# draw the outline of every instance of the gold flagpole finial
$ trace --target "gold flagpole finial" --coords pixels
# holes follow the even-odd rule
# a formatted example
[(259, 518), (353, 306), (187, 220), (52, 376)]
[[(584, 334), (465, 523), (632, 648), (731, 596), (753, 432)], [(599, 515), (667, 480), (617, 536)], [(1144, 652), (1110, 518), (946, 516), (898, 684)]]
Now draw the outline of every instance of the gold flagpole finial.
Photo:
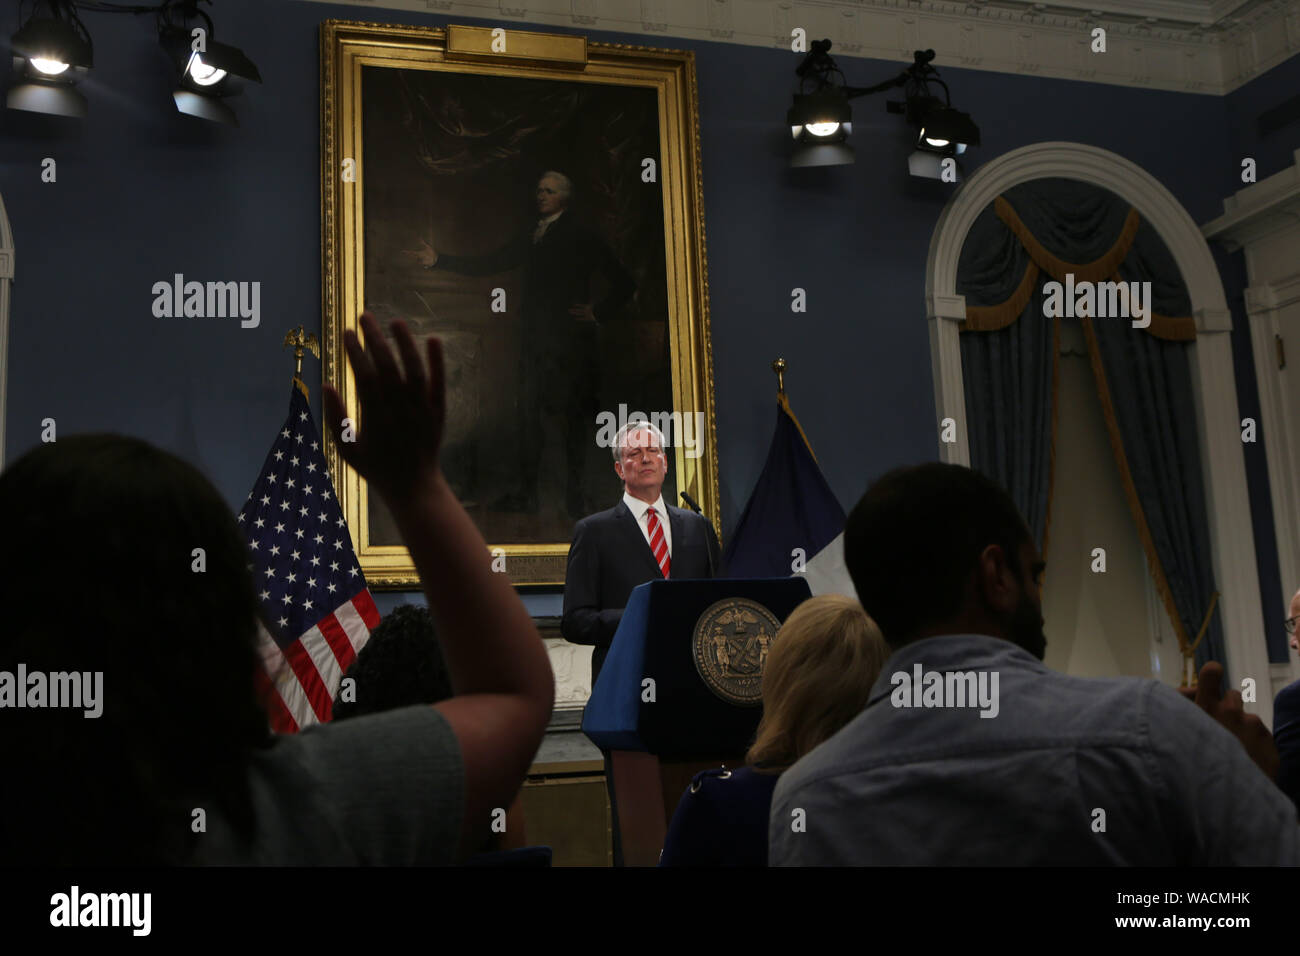
[(309, 349), (318, 360), (320, 359), (320, 348), (318, 339), (314, 333), (305, 333), (304, 327), (300, 325), (286, 334), (283, 347), (294, 347), (296, 362), (293, 383), (301, 389), (306, 397), (310, 397), (307, 388), (301, 377), (302, 361), (305, 350)]
[(784, 374), (787, 364), (784, 358), (778, 358), (771, 363), (772, 370), (777, 374), (778, 380), (778, 395), (784, 395)]

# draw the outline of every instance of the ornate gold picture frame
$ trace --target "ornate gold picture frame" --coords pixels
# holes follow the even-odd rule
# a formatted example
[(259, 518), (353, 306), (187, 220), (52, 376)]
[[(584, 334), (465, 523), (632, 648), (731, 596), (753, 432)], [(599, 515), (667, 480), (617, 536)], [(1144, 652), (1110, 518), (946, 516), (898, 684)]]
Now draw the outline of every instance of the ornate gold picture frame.
[[(694, 53), (588, 42), (584, 37), (474, 27), (423, 28), (330, 20), (321, 26), (322, 155), (323, 379), (339, 389), (351, 418), (360, 419), (342, 336), (368, 308), (383, 322), (401, 316), (417, 334), (439, 333), (448, 359), (448, 420), (443, 469), (517, 585), (561, 585), (573, 522), (584, 513), (613, 507), (621, 492), (608, 443), (614, 427), (640, 413), (669, 429), (670, 469), (663, 499), (673, 505), (686, 490), (718, 528), (720, 515)], [(397, 590), (418, 585), (415, 569), (382, 504), (372, 500), (365, 482), (342, 462), (328, 433), (325, 454), (369, 586)]]

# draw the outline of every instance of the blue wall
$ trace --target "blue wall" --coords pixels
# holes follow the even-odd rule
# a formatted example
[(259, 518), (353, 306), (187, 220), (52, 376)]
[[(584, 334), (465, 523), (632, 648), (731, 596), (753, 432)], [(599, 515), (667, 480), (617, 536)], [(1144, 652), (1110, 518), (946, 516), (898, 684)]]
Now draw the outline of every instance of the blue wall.
[[(114, 430), (142, 436), (199, 464), (234, 505), (244, 499), (287, 407), (289, 359), (278, 343), (292, 324), (320, 328), (320, 265), (318, 24), (331, 16), (441, 26), (448, 18), (363, 7), (260, 0), (221, 0), (213, 11), (220, 37), (248, 51), (266, 80), (236, 103), (242, 128), (216, 128), (173, 112), (166, 66), (145, 18), (86, 13), (96, 44), (95, 81), (85, 85), (91, 113), (83, 122), (0, 111), (0, 187), (15, 234), (17, 269), (11, 330), (7, 454), (10, 461), (38, 442), (41, 418), (56, 417), (61, 431)], [(661, 44), (697, 52), (724, 535), (731, 531), (762, 464), (775, 418), (771, 358), (785, 356), (790, 399), (841, 503), (850, 508), (872, 478), (891, 467), (936, 457), (936, 420), (923, 301), (924, 267), (932, 229), (953, 186), (908, 177), (908, 131), (878, 96), (855, 101), (856, 166), (790, 171), (783, 122), (798, 56), (785, 51), (665, 38)], [(1222, 197), (1240, 187), (1235, 138), (1246, 128), (1228, 107), (1268, 101), (1281, 88), (1274, 71), (1228, 99), (946, 68), (942, 49), (937, 61), (959, 107), (973, 113), (984, 135), (967, 168), (1037, 140), (1071, 140), (1109, 149), (1148, 169), (1202, 222), (1220, 213)], [(155, 319), (150, 286), (178, 272), (198, 280), (261, 280), (263, 322), (257, 329), (241, 329), (237, 320)], [(865, 86), (896, 74), (902, 64), (843, 58), (849, 83)], [(790, 293), (796, 286), (808, 291), (808, 313), (791, 314)], [(40, 183), (40, 160), (58, 160), (58, 184)], [(594, 39), (646, 44), (645, 36), (593, 34)], [(540, 613), (559, 607), (555, 597), (533, 602)], [(309, 358), (308, 382), (319, 382), (319, 366)]]

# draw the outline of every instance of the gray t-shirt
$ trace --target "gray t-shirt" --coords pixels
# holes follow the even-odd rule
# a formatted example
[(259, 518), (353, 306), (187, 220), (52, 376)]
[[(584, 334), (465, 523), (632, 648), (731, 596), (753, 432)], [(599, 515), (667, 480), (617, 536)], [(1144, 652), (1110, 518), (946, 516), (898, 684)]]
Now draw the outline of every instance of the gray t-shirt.
[(194, 863), (224, 865), (440, 865), (455, 862), (463, 816), (464, 784), (460, 744), (444, 717), (430, 706), (421, 705), (309, 728), (295, 735), (279, 736), (269, 749), (257, 752), (250, 763), (250, 787), (256, 823), (251, 847), (243, 847), (217, 807), (207, 807), (207, 832), (198, 834)]

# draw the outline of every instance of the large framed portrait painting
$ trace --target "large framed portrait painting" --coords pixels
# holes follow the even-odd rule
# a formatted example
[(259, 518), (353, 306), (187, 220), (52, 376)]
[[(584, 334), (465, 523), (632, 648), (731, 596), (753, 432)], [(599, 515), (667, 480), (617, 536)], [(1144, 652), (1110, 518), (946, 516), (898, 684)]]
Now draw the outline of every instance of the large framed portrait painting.
[[(621, 494), (610, 445), (618, 427), (640, 416), (664, 430), (670, 467), (663, 498), (676, 505), (684, 490), (717, 522), (718, 486), (693, 53), (589, 43), (582, 37), (456, 26), (434, 29), (329, 21), (322, 25), (322, 163), (325, 379), (340, 389), (350, 414), (363, 424), (341, 339), (367, 309), (387, 328), (392, 318), (403, 318), (419, 338), (433, 332), (443, 339), (449, 401), (441, 467), (515, 584), (562, 584), (568, 543), (577, 519), (612, 506)], [(413, 566), (384, 503), (341, 460), (327, 435), (330, 466), (364, 572), (373, 587), (402, 588), (417, 584)]]

